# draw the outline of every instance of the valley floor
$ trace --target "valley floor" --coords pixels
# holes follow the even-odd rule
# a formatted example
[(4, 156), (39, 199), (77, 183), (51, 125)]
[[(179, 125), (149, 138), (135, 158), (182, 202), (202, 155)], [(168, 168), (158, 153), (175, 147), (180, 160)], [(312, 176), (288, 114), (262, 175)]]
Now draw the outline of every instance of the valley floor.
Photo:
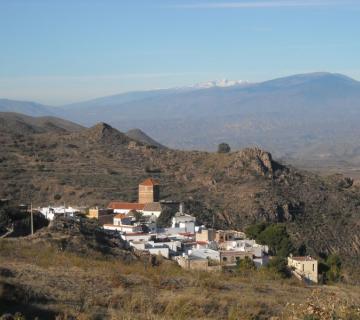
[(294, 279), (282, 279), (266, 270), (230, 274), (220, 273), (188, 272), (169, 261), (162, 260), (158, 266), (153, 267), (145, 260), (139, 259), (129, 262), (123, 259), (97, 255), (81, 255), (57, 249), (43, 242), (32, 241), (30, 237), (22, 239), (0, 239), (0, 314), (19, 311), (31, 319), (36, 315), (41, 319), (65, 319), (73, 316), (78, 319), (270, 319), (360, 319), (360, 288), (348, 285), (326, 286), (307, 286)]

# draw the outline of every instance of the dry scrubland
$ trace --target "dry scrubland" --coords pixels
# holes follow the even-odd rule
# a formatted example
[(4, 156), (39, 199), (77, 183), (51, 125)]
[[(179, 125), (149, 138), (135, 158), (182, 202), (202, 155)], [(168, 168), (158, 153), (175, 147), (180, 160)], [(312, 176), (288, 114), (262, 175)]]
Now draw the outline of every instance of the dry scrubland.
[[(346, 278), (349, 283), (359, 276), (358, 267), (360, 252), (359, 228), (360, 186), (341, 176), (323, 177), (282, 165), (272, 160), (270, 154), (256, 148), (225, 154), (156, 149), (138, 144), (119, 132), (104, 124), (76, 133), (51, 131), (35, 135), (12, 126), (13, 133), (1, 131), (0, 180), (0, 196), (20, 203), (32, 200), (35, 205), (43, 203), (105, 205), (110, 199), (137, 200), (137, 182), (149, 176), (159, 178), (162, 184), (162, 199), (184, 200), (188, 209), (200, 222), (211, 226), (215, 215), (217, 228), (234, 228), (242, 230), (246, 225), (256, 222), (284, 223), (294, 243), (298, 246), (304, 242), (311, 254), (338, 252), (352, 271)], [(123, 248), (116, 254), (103, 254), (110, 247), (98, 241), (101, 234), (86, 232), (81, 237), (70, 230), (65, 238), (61, 227), (56, 235), (53, 231), (40, 237), (0, 240), (0, 311), (21, 311), (27, 315), (40, 315), (40, 319), (52, 319), (59, 314), (74, 315), (80, 319), (266, 319), (272, 317), (283, 319), (359, 319), (360, 290), (357, 286), (343, 285), (320, 287), (305, 287), (295, 280), (285, 280), (267, 271), (245, 274), (213, 274), (186, 272), (167, 260), (158, 266), (152, 267)]]
[(20, 239), (1, 239), (0, 244), (0, 311), (21, 311), (27, 315), (40, 315), (41, 319), (53, 318), (64, 319), (72, 315), (79, 319), (267, 319), (271, 317), (278, 319), (360, 319), (360, 288), (348, 285), (324, 286), (306, 286), (293, 279), (283, 279), (267, 270), (238, 273), (220, 273), (188, 272), (169, 261), (161, 260), (158, 266), (151, 266), (147, 259), (131, 258), (127, 259), (110, 257), (93, 251), (89, 256), (61, 250), (40, 240), (32, 240), (28, 238)]
[(189, 152), (154, 148), (137, 143), (122, 133), (105, 124), (99, 124), (89, 129), (85, 129), (79, 132), (48, 131), (44, 133), (34, 134), (15, 124), (10, 133), (0, 126), (0, 142), (1, 146), (0, 169), (0, 198), (9, 198), (18, 203), (33, 201), (33, 205), (62, 204), (91, 206), (95, 205), (104, 206), (111, 200), (137, 201), (137, 183), (150, 176), (161, 180), (161, 198), (184, 201), (188, 211), (195, 215), (199, 223), (211, 226), (215, 218), (215, 228), (233, 228), (241, 230), (248, 225), (256, 222), (285, 223), (293, 242), (297, 247), (304, 243), (312, 255), (335, 253), (339, 254), (348, 268), (354, 271), (351, 277), (358, 277), (356, 269), (360, 254), (360, 239), (357, 235), (360, 229), (359, 208), (360, 186), (341, 176), (321, 177), (311, 173), (284, 166), (272, 159), (271, 154), (258, 149), (247, 149), (226, 154), (199, 152), (195, 151)]

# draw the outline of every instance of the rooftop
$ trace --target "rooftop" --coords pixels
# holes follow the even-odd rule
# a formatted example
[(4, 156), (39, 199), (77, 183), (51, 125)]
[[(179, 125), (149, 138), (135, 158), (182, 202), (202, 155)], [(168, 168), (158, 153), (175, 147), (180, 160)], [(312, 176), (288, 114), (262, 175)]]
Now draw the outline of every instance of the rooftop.
[(109, 203), (108, 208), (112, 209), (116, 210), (114, 209), (135, 210), (143, 210), (145, 205), (146, 204), (134, 203), (125, 202), (117, 201), (113, 201)]
[(144, 209), (142, 210), (147, 211), (162, 211), (162, 208), (160, 203), (158, 202), (154, 202), (150, 203), (146, 203), (144, 206)]
[(291, 260), (300, 261), (316, 261), (316, 259), (315, 259), (310, 256), (298, 256), (294, 257), (294, 256), (289, 258), (293, 259)]
[(159, 185), (159, 182), (156, 180), (152, 178), (149, 178), (145, 180), (141, 183), (140, 184), (140, 185), (145, 186), (152, 186)]

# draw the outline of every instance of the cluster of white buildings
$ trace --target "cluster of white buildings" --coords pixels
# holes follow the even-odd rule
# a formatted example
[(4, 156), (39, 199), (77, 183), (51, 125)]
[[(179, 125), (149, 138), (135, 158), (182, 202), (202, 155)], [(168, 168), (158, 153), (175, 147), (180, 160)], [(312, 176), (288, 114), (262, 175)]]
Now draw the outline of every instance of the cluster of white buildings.
[(235, 266), (240, 259), (250, 258), (256, 266), (260, 267), (268, 262), (268, 247), (257, 244), (254, 240), (245, 239), (245, 234), (237, 231), (208, 229), (203, 226), (197, 226), (195, 217), (184, 212), (182, 204), (172, 218), (169, 227), (161, 228), (157, 226), (157, 221), (166, 203), (159, 201), (159, 183), (151, 178), (139, 184), (139, 203), (132, 203), (117, 201), (112, 201), (105, 210), (96, 208), (89, 210), (89, 217), (99, 219), (105, 230), (116, 232), (136, 250), (145, 251), (151, 254), (160, 255), (166, 258), (176, 260), (183, 268), (208, 270), (218, 269), (224, 266)]
[[(245, 239), (245, 234), (235, 231), (227, 231), (208, 229), (203, 226), (196, 226), (196, 219), (191, 215), (184, 213), (182, 209), (174, 215), (171, 221), (171, 226), (164, 228), (158, 228), (156, 225), (156, 219), (149, 218), (136, 220), (132, 211), (128, 214), (116, 214), (113, 219), (113, 224), (104, 224), (104, 229), (118, 232), (121, 237), (137, 250), (146, 251), (151, 254), (160, 255), (168, 259), (174, 259), (182, 266), (191, 269), (209, 269), (208, 266), (235, 266), (239, 260), (247, 258), (251, 259), (258, 267), (265, 265), (268, 261), (268, 247), (257, 244), (254, 240)], [(191, 262), (196, 259), (196, 263)]]
[[(157, 220), (160, 216), (165, 206), (172, 205), (178, 207), (178, 203), (170, 202), (163, 202), (159, 200), (160, 191), (158, 182), (152, 179), (147, 179), (139, 185), (139, 203), (133, 203), (118, 201), (112, 201), (105, 209), (93, 208), (88, 210), (88, 217), (98, 219), (105, 230), (118, 233), (121, 238), (129, 243), (135, 250), (144, 251), (154, 255), (160, 255), (168, 259), (176, 260), (181, 267), (188, 269), (194, 269), (212, 271), (220, 270), (223, 268), (235, 266), (243, 259), (250, 259), (257, 268), (266, 265), (269, 260), (269, 246), (257, 244), (255, 240), (247, 239), (243, 232), (231, 230), (217, 230), (196, 225), (195, 216), (185, 213), (181, 203), (178, 211), (172, 218), (170, 226), (163, 228), (157, 227)], [(309, 257), (288, 257), (288, 264), (295, 276), (301, 279), (316, 283), (318, 278), (317, 261)], [(71, 217), (80, 210), (70, 207), (60, 206), (62, 207), (46, 207), (39, 210), (47, 219), (53, 220), (56, 215)]]

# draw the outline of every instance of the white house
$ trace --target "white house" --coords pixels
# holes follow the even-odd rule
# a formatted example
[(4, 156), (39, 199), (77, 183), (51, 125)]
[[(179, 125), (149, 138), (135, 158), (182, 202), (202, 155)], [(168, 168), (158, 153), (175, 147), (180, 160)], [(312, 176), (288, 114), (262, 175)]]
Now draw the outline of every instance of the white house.
[(134, 242), (130, 242), (130, 245), (139, 250), (146, 251), (150, 253), (151, 254), (157, 255), (161, 255), (166, 258), (168, 259), (170, 256), (170, 250), (169, 246), (164, 243), (155, 243), (152, 241), (148, 242), (140, 241), (132, 241)]
[(135, 233), (131, 233), (121, 234), (121, 238), (126, 241), (127, 241), (131, 244), (133, 242), (141, 242), (145, 243), (151, 239), (154, 235), (152, 234), (140, 232), (133, 232)]
[(58, 206), (60, 207), (54, 207), (48, 206), (50, 207), (46, 207), (40, 208), (38, 209), (40, 213), (44, 215), (46, 219), (50, 220), (50, 221), (54, 219), (56, 215), (61, 215), (67, 217), (73, 217), (76, 212), (78, 212), (78, 210), (72, 207)]
[(143, 209), (142, 212), (144, 216), (152, 216), (158, 218), (160, 215), (162, 211), (162, 208), (160, 203), (158, 202), (153, 202), (151, 203), (147, 203), (145, 204)]
[(142, 228), (140, 225), (136, 225), (132, 223), (132, 218), (128, 217), (124, 214), (117, 214), (113, 219), (113, 224), (105, 224), (103, 225), (104, 229), (108, 230), (112, 230), (127, 233), (133, 233), (142, 232)]
[(153, 247), (162, 246), (168, 247), (171, 252), (174, 253), (178, 252), (181, 248), (182, 246), (181, 241), (176, 241), (169, 239), (162, 241), (158, 239), (156, 240), (148, 241), (147, 243), (148, 245)]
[(160, 255), (168, 259), (169, 259), (170, 255), (170, 251), (168, 247), (164, 246), (156, 246), (154, 247), (148, 247), (146, 250), (150, 252), (150, 254), (156, 255)]
[(220, 262), (220, 252), (215, 250), (209, 249), (193, 249), (188, 251), (188, 256), (193, 257), (204, 259), (206, 259)]
[(172, 226), (170, 226), (174, 229), (180, 229), (182, 232), (194, 234), (195, 232), (195, 226), (196, 218), (190, 215), (183, 213), (179, 212), (175, 214), (175, 215), (172, 219)]
[(268, 246), (264, 245), (257, 244), (255, 240), (244, 239), (242, 240), (226, 241), (222, 243), (221, 244), (221, 248), (225, 250), (233, 250), (245, 252), (250, 252), (256, 257), (261, 257), (268, 254)]
[(318, 282), (318, 261), (310, 256), (304, 256), (294, 257), (291, 255), (288, 259), (288, 265), (291, 269), (293, 274), (298, 278), (302, 280), (308, 281), (316, 283)]
[(117, 231), (125, 233), (140, 233), (142, 232), (142, 228), (141, 226), (127, 225), (118, 225), (110, 224), (106, 224), (102, 226), (104, 227), (103, 228), (107, 230)]

